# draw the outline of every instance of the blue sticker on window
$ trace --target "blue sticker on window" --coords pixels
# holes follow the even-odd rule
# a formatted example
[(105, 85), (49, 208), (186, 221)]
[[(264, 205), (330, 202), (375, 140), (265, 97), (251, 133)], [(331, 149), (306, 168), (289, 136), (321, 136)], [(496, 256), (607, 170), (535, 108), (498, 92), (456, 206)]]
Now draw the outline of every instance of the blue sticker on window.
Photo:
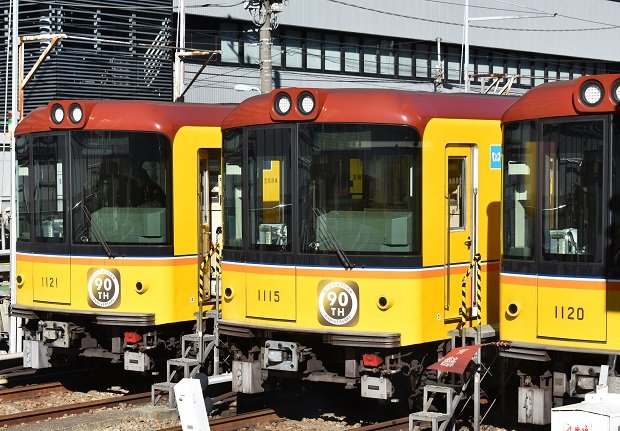
[(490, 169), (501, 169), (501, 145), (491, 145), (490, 148)]

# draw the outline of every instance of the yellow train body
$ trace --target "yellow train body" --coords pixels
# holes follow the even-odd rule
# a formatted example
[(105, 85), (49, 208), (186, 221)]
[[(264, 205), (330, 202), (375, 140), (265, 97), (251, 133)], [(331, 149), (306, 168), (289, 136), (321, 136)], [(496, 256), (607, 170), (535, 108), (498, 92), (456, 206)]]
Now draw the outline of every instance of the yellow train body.
[[(335, 331), (397, 336), (401, 346), (410, 346), (446, 339), (448, 332), (460, 326), (459, 312), (462, 294), (462, 280), (469, 266), (469, 250), (463, 249), (457, 264), (449, 269), (454, 284), (448, 288), (448, 234), (445, 202), (446, 148), (452, 143), (468, 143), (464, 148), (467, 153), (475, 145), (480, 162), (480, 180), (478, 230), (478, 252), (482, 255), (481, 276), (481, 320), (469, 320), (467, 326), (494, 324), (498, 322), (497, 310), (499, 286), (499, 227), (501, 170), (489, 168), (491, 161), (491, 146), (500, 143), (501, 135), (498, 120), (431, 119), (426, 127), (423, 139), (423, 172), (424, 184), (422, 209), (423, 215), (423, 267), (414, 269), (390, 268), (389, 258), (383, 268), (355, 268), (349, 271), (342, 268), (317, 268), (301, 266), (264, 265), (223, 261), (224, 304), (222, 310), (222, 319), (227, 322), (254, 327), (308, 331), (326, 331), (317, 316), (320, 311), (317, 305), (322, 285), (326, 282), (348, 280), (356, 284), (359, 290), (359, 319), (343, 328), (329, 328)], [(471, 313), (471, 277), (466, 284), (468, 312)], [(464, 241), (468, 238), (464, 231), (455, 233)]]
[[(481, 326), (491, 335), (498, 322), (500, 237), (501, 131), (499, 117), (514, 100), (507, 98), (411, 93), (394, 91), (289, 89), (245, 101), (224, 121), (223, 170), (225, 223), (220, 333), (226, 337), (234, 354), (233, 370), (252, 382), (274, 376), (346, 383), (350, 387), (361, 385), (363, 397), (391, 399), (401, 371), (416, 369), (422, 357), (436, 355), (438, 345), (450, 338), (450, 330)], [(239, 385), (236, 390), (247, 392), (261, 391), (256, 385)]]
[[(16, 260), (16, 289), (12, 315), (24, 318), (26, 365), (39, 368), (52, 366), (67, 356), (101, 357), (118, 361), (125, 359), (126, 369), (141, 371), (151, 370), (157, 357), (175, 356), (178, 348), (174, 342), (164, 346), (163, 340), (180, 340), (181, 334), (192, 330), (200, 307), (204, 312), (213, 308), (208, 262), (212, 231), (221, 224), (218, 190), (222, 135), (219, 124), (232, 107), (124, 101), (54, 101), (30, 114), (19, 126), (17, 134), (21, 149), (18, 191), (21, 195)], [(43, 168), (31, 161), (47, 140), (59, 148)], [(75, 122), (68, 113), (66, 122), (56, 123), (55, 109), (71, 113), (76, 106), (83, 111), (82, 120)], [(46, 209), (32, 212), (29, 208)]]

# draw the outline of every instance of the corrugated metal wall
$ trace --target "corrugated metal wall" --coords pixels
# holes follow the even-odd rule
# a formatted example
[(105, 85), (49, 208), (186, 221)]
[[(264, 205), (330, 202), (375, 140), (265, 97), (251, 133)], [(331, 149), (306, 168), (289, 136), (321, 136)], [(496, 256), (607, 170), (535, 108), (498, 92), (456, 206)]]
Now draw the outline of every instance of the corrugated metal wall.
[[(172, 77), (174, 53), (168, 47), (174, 44), (172, 16), (172, 0), (115, 0), (87, 2), (72, 2), (52, 0), (46, 2), (21, 0), (19, 4), (19, 36), (63, 33), (69, 37), (59, 41), (25, 89), (24, 114), (54, 98), (97, 98), (165, 100), (172, 100)], [(2, 66), (8, 65), (8, 77), (3, 70), (1, 83), (8, 85), (8, 92), (2, 91), (0, 95), (1, 119), (5, 118), (5, 100), (10, 99), (11, 57), (7, 58), (10, 39), (8, 23), (9, 19), (9, 0), (0, 0), (3, 27), (0, 52)], [(48, 41), (33, 41), (25, 43), (24, 60), (24, 74), (27, 74), (47, 45)]]

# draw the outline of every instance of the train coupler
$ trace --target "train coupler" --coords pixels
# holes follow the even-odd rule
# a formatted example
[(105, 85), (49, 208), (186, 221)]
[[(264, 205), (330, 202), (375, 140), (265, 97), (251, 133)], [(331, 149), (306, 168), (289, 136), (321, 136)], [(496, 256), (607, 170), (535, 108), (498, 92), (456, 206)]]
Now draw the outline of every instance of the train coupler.
[(299, 368), (299, 347), (297, 343), (291, 342), (271, 340), (267, 340), (265, 343), (262, 367), (267, 370), (276, 370), (297, 372)]

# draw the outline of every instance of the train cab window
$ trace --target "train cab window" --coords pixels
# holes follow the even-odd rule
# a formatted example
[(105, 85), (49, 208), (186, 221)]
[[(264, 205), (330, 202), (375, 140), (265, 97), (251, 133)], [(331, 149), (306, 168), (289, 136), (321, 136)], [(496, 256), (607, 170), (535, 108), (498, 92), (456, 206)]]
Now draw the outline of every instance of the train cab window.
[(602, 227), (604, 202), (603, 191), (603, 153), (605, 122), (602, 118), (598, 120), (557, 122), (543, 124), (542, 131), (543, 158), (541, 163), (543, 187), (542, 194), (542, 255), (544, 261), (560, 261), (602, 263)]
[(123, 244), (170, 244), (171, 174), (170, 144), (164, 136), (156, 133), (79, 131), (71, 134), (71, 145), (73, 156), (72, 177), (72, 198), (73, 242), (77, 244), (100, 242)]
[(533, 260), (534, 255), (536, 192), (537, 153), (536, 126), (534, 122), (508, 123), (504, 129), (503, 161), (503, 196), (502, 200), (503, 210), (503, 254), (506, 259)]
[(421, 156), (419, 135), (414, 129), (402, 126), (350, 124), (299, 124), (298, 184), (299, 198), (299, 234), (302, 253), (331, 253), (340, 251), (350, 254), (420, 254), (421, 198)]
[(250, 249), (264, 251), (291, 251), (290, 231), (292, 214), (291, 152), (292, 140), (292, 133), (290, 128), (268, 128), (270, 129), (249, 130), (247, 138), (248, 146), (249, 217)]
[(63, 166), (64, 160), (64, 154), (62, 140), (59, 135), (47, 135), (34, 138), (32, 144), (32, 177), (34, 197), (34, 240), (43, 243), (55, 243), (64, 242), (64, 227), (65, 201), (63, 188), (64, 182)]
[(65, 242), (66, 219), (65, 214), (65, 176), (64, 167), (65, 163), (64, 134), (38, 134), (18, 137), (16, 143), (17, 176), (16, 181), (17, 205), (17, 239), (22, 242), (28, 242), (40, 244), (59, 244)]

